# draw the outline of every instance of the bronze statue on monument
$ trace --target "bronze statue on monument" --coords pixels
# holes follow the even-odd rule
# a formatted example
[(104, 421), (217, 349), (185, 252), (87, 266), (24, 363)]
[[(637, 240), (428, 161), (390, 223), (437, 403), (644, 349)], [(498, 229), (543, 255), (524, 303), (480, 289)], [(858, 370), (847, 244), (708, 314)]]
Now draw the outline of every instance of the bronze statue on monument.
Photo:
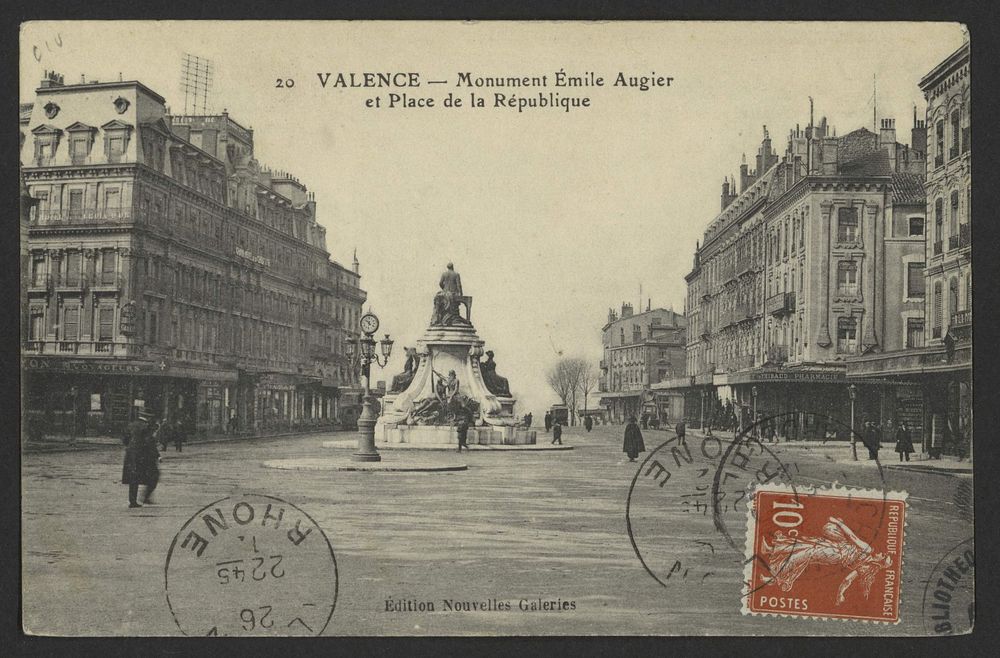
[[(439, 291), (435, 294), (431, 322), (431, 326), (471, 326), (470, 316), (471, 297), (464, 296), (460, 276), (454, 269), (453, 263), (449, 262), (446, 270), (442, 274), (439, 281)], [(459, 308), (463, 303), (466, 308), (466, 317), (461, 316)]]

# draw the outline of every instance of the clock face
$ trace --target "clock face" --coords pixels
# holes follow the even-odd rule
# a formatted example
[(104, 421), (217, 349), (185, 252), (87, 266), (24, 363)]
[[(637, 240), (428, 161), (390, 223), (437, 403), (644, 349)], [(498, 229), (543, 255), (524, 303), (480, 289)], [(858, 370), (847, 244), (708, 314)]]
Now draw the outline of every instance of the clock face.
[(379, 324), (378, 318), (374, 314), (366, 313), (360, 319), (360, 326), (363, 331), (368, 334), (373, 334), (378, 330)]

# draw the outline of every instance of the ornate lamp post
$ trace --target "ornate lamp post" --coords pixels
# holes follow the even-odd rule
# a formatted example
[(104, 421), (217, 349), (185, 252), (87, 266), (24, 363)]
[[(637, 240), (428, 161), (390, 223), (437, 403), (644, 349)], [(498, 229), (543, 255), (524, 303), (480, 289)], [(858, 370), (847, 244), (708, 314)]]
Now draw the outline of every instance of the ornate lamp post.
[(751, 422), (755, 428), (754, 432), (759, 440), (761, 436), (761, 428), (757, 422), (757, 406), (758, 390), (757, 386), (752, 386), (751, 390), (752, 400), (752, 414)]
[(375, 361), (381, 368), (386, 365), (391, 354), (393, 342), (387, 333), (380, 343), (381, 359), (375, 350), (376, 342), (373, 337), (379, 326), (379, 319), (370, 311), (360, 318), (359, 324), (364, 336), (354, 342), (347, 341), (347, 352), (351, 361), (360, 363), (364, 381), (364, 390), (362, 412), (358, 420), (359, 435), (357, 452), (351, 458), (356, 461), (380, 461), (381, 457), (375, 446), (375, 434), (374, 429), (377, 418), (373, 408), (373, 400), (370, 387), (370, 364)]
[(850, 400), (850, 425), (851, 437), (852, 459), (854, 461), (858, 461), (856, 444), (855, 419), (855, 409), (856, 387), (853, 383), (848, 386), (848, 392)]

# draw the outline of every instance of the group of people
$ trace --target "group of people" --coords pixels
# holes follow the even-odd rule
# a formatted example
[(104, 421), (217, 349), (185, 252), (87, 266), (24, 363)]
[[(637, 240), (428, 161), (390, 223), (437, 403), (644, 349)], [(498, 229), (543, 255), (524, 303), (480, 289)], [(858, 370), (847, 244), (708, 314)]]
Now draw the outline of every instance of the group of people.
[[(159, 422), (151, 411), (140, 409), (136, 415), (136, 420), (129, 424), (123, 440), (125, 451), (122, 475), (122, 483), (128, 485), (129, 508), (138, 508), (145, 504), (153, 504), (152, 495), (158, 484), (160, 476), (159, 462), (160, 454), (158, 447), (166, 450), (169, 443), (173, 443), (177, 452), (181, 452), (184, 438), (182, 428), (176, 420), (165, 419)], [(146, 488), (143, 503), (139, 503), (138, 498), (140, 484)]]
[(877, 460), (884, 434), (888, 434), (895, 439), (894, 451), (898, 453), (899, 462), (910, 461), (910, 456), (914, 451), (912, 434), (906, 422), (902, 420), (898, 427), (894, 428), (891, 419), (886, 424), (885, 430), (873, 421), (865, 421), (860, 434), (862, 443), (868, 451), (868, 460)]

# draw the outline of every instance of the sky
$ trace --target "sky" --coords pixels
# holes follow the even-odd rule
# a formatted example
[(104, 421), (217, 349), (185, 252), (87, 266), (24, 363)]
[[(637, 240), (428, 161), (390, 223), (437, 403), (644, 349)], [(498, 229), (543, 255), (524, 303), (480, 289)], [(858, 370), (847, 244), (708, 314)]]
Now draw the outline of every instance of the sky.
[[(597, 363), (602, 356), (601, 331), (609, 310), (627, 302), (682, 310), (695, 244), (719, 210), (722, 179), (737, 174), (743, 152), (752, 166), (765, 124), (780, 157), (791, 128), (808, 125), (811, 95), (817, 121), (824, 115), (839, 134), (873, 125), (873, 95), (879, 118), (896, 118), (897, 140), (908, 144), (914, 105), (922, 118), (925, 106), (918, 80), (963, 43), (963, 27), (953, 23), (611, 23), (124, 21), (120, 22), (32, 22), (21, 26), (21, 102), (30, 102), (45, 69), (64, 74), (66, 82), (138, 80), (166, 98), (173, 113), (184, 113), (180, 63), (185, 52), (214, 62), (208, 112), (222, 112), (254, 130), (256, 156), (265, 166), (292, 172), (315, 194), (331, 257), (348, 266), (356, 248), (369, 304), (396, 343), (393, 359), (374, 379), (389, 379), (404, 366), (403, 346), (413, 345), (427, 327), (439, 275), (450, 260), (462, 277), (465, 293), (474, 297), (472, 321), (519, 400), (519, 413), (540, 413), (557, 399), (544, 375), (560, 356), (581, 356)], [(337, 89), (320, 85), (318, 73), (411, 72), (420, 74), (421, 87), (408, 89)], [(551, 93), (592, 99), (587, 108), (525, 110), (492, 107), (493, 91), (528, 97)], [(472, 89), (457, 86), (462, 71), (477, 76), (549, 76), (543, 89)], [(365, 101), (393, 93), (436, 100), (433, 108), (368, 108)], [(619, 71), (627, 76), (671, 76), (670, 86), (646, 90), (611, 86)], [(561, 70), (572, 76), (592, 72), (605, 78), (605, 87), (556, 88), (555, 73)], [(469, 108), (470, 91), (487, 100), (487, 108)], [(463, 100), (463, 108), (441, 106), (448, 93)]]

